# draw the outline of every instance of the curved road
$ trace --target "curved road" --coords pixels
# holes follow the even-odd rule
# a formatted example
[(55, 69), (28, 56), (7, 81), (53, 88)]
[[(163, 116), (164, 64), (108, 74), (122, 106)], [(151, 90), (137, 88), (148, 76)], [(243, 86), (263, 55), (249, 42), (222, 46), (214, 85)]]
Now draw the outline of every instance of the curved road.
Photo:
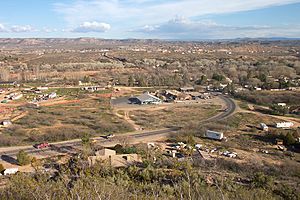
[[(55, 154), (55, 152), (62, 153), (72, 152), (73, 148), (81, 145), (81, 139), (74, 140), (52, 143), (52, 148), (42, 149), (36, 149), (31, 146), (12, 147), (0, 148), (1, 160), (6, 160), (6, 157), (11, 157), (16, 156), (19, 151), (23, 150), (28, 153), (32, 153)], [(169, 128), (158, 130), (139, 132), (130, 133), (118, 136), (112, 139), (107, 139), (96, 137), (91, 139), (95, 141), (100, 144), (106, 146), (111, 146), (120, 143), (121, 138), (125, 136), (128, 139), (135, 141), (139, 140), (140, 141), (145, 141), (149, 137), (150, 141), (152, 136), (166, 136), (171, 133), (178, 131), (181, 128), (175, 127)], [(226, 103), (227, 107), (224, 112), (222, 112), (217, 115), (205, 120), (201, 121), (202, 125), (212, 122), (224, 119), (233, 114), (236, 109), (236, 105), (234, 101), (230, 98), (226, 96), (220, 95), (219, 97)]]

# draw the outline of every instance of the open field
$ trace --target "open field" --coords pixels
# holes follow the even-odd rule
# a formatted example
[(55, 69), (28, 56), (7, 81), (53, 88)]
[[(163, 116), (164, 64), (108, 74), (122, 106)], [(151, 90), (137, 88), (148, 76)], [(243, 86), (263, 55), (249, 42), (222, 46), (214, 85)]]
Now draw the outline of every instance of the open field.
[(200, 121), (208, 118), (217, 114), (217, 110), (222, 106), (212, 105), (201, 105), (193, 104), (191, 105), (185, 105), (171, 106), (166, 108), (160, 109), (154, 110), (156, 109), (150, 110), (137, 110), (129, 112), (129, 117), (137, 124), (142, 127), (147, 129), (152, 128), (160, 128), (168, 126), (184, 126), (191, 122), (196, 121)]
[(29, 108), (23, 107), (22, 111), (26, 113), (22, 118), (14, 121), (14, 125), (2, 130), (1, 139), (1, 146), (5, 146), (29, 144), (46, 141), (52, 142), (73, 139), (82, 137), (85, 134), (90, 134), (94, 136), (107, 134), (110, 133), (118, 133), (131, 131), (132, 127), (127, 123), (113, 114), (110, 108), (109, 99), (100, 97), (96, 98), (83, 93), (81, 97), (75, 89), (58, 89), (58, 94), (63, 95), (66, 100), (54, 102), (48, 102), (49, 105), (36, 108)]

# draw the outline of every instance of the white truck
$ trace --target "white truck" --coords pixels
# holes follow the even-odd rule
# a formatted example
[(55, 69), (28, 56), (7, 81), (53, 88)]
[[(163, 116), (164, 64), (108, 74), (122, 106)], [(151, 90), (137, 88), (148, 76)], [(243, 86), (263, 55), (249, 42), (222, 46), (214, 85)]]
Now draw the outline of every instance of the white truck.
[(268, 131), (269, 128), (268, 127), (265, 123), (260, 123), (260, 126), (263, 131)]
[(278, 122), (280, 123), (276, 123), (276, 128), (281, 128), (286, 129), (290, 128), (295, 124), (292, 122)]
[(225, 137), (224, 136), (223, 132), (219, 132), (208, 130), (207, 129), (205, 136), (207, 138), (217, 140), (221, 140)]

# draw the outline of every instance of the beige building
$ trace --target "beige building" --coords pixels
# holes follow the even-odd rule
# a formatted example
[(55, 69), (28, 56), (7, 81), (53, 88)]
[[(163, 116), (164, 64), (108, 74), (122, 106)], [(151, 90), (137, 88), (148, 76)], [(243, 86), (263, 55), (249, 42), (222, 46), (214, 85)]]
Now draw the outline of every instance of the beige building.
[(139, 155), (135, 154), (116, 154), (116, 151), (108, 149), (104, 149), (97, 151), (95, 154), (95, 156), (91, 156), (89, 157), (89, 161), (90, 165), (94, 165), (97, 161), (108, 161), (111, 166), (114, 167), (126, 167), (132, 165), (136, 163), (141, 162), (141, 159)]

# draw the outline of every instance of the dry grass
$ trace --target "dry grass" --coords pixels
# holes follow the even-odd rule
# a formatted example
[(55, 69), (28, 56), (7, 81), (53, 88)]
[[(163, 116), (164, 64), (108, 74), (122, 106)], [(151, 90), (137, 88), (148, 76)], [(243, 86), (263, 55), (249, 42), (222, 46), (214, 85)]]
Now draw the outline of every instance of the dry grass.
[(216, 114), (217, 110), (219, 107), (215, 105), (183, 105), (181, 106), (171, 107), (160, 110), (153, 110), (155, 111), (147, 110), (148, 111), (142, 110), (130, 111), (130, 118), (137, 124), (145, 128), (161, 128), (169, 126), (184, 126), (192, 122), (197, 122), (210, 117)]
[[(125, 121), (119, 118), (111, 112), (108, 99), (90, 99), (88, 98), (77, 103), (44, 107), (37, 109), (27, 109), (29, 114), (23, 118), (15, 122), (15, 125), (9, 128), (5, 129), (3, 135), (1, 135), (3, 143), (0, 142), (0, 146), (6, 146), (12, 144), (25, 144), (46, 141), (52, 142), (79, 138), (84, 134), (88, 133), (94, 136), (98, 136), (110, 133), (119, 133), (131, 131), (132, 127)], [(7, 140), (14, 140), (14, 142), (10, 142)]]

